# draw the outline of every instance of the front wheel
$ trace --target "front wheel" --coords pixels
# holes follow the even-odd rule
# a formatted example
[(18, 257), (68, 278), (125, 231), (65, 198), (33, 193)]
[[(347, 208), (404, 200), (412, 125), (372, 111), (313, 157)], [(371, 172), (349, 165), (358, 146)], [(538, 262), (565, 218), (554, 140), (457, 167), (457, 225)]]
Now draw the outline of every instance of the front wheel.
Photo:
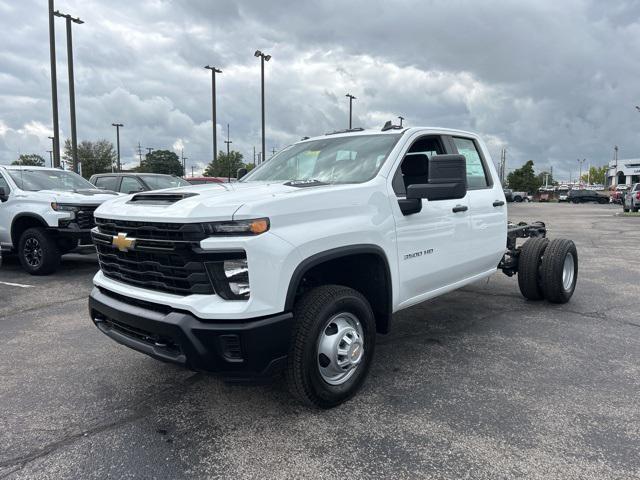
[(24, 269), (31, 275), (47, 275), (54, 272), (58, 268), (60, 261), (60, 252), (55, 240), (49, 232), (43, 228), (39, 227), (26, 229), (20, 237), (18, 252), (19, 259)]
[(362, 294), (350, 288), (336, 285), (325, 285), (307, 292), (297, 303), (294, 309), (294, 327), (287, 368), (285, 373), (289, 389), (292, 395), (308, 406), (327, 408), (336, 406), (352, 397), (361, 386), (367, 375), (374, 352), (376, 331), (374, 315), (368, 301)]

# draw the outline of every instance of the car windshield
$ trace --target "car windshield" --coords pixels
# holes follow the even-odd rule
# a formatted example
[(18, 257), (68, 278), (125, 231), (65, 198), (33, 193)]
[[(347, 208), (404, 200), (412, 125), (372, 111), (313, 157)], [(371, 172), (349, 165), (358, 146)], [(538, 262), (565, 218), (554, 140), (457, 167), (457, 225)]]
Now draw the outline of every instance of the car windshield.
[(171, 176), (142, 175), (140, 176), (147, 185), (153, 190), (172, 188), (186, 186), (190, 186), (191, 184), (185, 180), (179, 177)]
[(88, 189), (95, 190), (96, 187), (76, 173), (61, 170), (47, 169), (37, 169), (32, 170), (24, 169), (9, 170), (9, 174), (13, 180), (21, 190), (30, 191), (50, 190), (69, 191), (86, 190)]
[(377, 173), (401, 135), (397, 134), (386, 134), (384, 135), (365, 135), (328, 138), (295, 144), (283, 150), (269, 160), (265, 162), (242, 179), (243, 182), (260, 181), (297, 181), (331, 183), (360, 183), (372, 179)]

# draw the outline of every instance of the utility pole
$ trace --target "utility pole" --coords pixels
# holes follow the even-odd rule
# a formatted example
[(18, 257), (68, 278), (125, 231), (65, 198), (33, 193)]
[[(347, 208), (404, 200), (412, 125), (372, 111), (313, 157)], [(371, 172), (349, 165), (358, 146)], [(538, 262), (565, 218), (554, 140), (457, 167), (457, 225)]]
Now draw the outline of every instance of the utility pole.
[(50, 54), (52, 101), (53, 123), (53, 137), (51, 137), (53, 142), (53, 154), (54, 162), (53, 167), (58, 168), (60, 164), (59, 124), (58, 113), (57, 82), (56, 58), (55, 41), (54, 3), (54, 0), (48, 0), (49, 28)]
[(193, 179), (194, 175), (194, 167), (192, 164), (191, 169), (191, 176)]
[(230, 184), (231, 168), (230, 149), (230, 145), (232, 142), (231, 140), (230, 142), (229, 125), (228, 123), (227, 126), (227, 138), (228, 139), (223, 142), (226, 143), (227, 147), (227, 155), (228, 175), (228, 181)]
[(274, 146), (272, 149), (272, 157), (276, 154), (277, 150)]
[(121, 172), (122, 169), (121, 164), (120, 145), (119, 128), (124, 126), (123, 124), (119, 123), (112, 123), (112, 126), (116, 127), (117, 152), (117, 172)]
[(140, 142), (138, 142), (137, 151), (139, 157), (140, 165), (142, 164), (142, 148)]
[(208, 65), (203, 68), (211, 70), (212, 82), (212, 119), (213, 127), (212, 126), (213, 133), (213, 161), (215, 162), (217, 158), (217, 131), (216, 108), (216, 73), (222, 73), (221, 69)]
[(73, 62), (72, 31), (72, 22), (78, 24), (83, 24), (84, 22), (79, 18), (75, 18), (68, 14), (63, 14), (56, 10), (54, 13), (55, 16), (61, 17), (66, 19), (67, 58), (68, 62), (69, 92), (71, 126), (72, 168), (73, 172), (78, 173), (77, 137), (76, 122), (75, 99), (74, 73)]
[(345, 95), (348, 99), (349, 97), (349, 130), (353, 129), (352, 128), (352, 101), (358, 97), (356, 97), (348, 93)]
[(577, 159), (577, 161), (579, 164), (579, 174), (578, 181), (579, 185), (581, 184), (582, 180), (582, 164), (587, 160), (585, 159)]
[(186, 177), (186, 160), (189, 158), (184, 156), (184, 149), (181, 149), (181, 156), (183, 168), (183, 177)]
[(618, 171), (618, 147), (616, 144), (614, 147), (614, 162), (615, 166), (614, 175), (614, 180), (612, 181), (612, 185), (617, 186), (618, 176), (617, 169)]
[(253, 147), (253, 164), (255, 168), (256, 165), (256, 150), (254, 145)]
[(261, 104), (262, 126), (262, 159), (266, 158), (265, 157), (265, 104), (264, 81), (264, 62), (267, 61), (267, 62), (271, 59), (271, 55), (266, 54), (260, 51), (261, 50), (257, 50), (254, 54), (255, 57), (259, 57), (261, 60)]
[(399, 116), (398, 117), (400, 121), (400, 127), (404, 126), (403, 125), (403, 122), (404, 118), (405, 117)]

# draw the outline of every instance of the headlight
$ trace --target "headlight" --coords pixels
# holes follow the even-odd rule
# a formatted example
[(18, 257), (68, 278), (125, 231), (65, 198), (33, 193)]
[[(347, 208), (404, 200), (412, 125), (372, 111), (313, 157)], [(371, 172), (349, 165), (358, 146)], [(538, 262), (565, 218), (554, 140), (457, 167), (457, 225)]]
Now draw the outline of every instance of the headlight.
[(261, 218), (257, 219), (216, 222), (206, 223), (202, 224), (204, 229), (205, 233), (213, 235), (258, 235), (268, 231), (270, 227), (270, 223), (268, 218)]
[(56, 211), (63, 212), (67, 212), (69, 213), (69, 217), (67, 221), (75, 219), (76, 212), (79, 210), (77, 206), (73, 205), (65, 204), (61, 204), (54, 202), (51, 203), (51, 208)]
[(56, 211), (67, 211), (74, 212), (78, 211), (78, 207), (74, 205), (64, 204), (60, 204), (52, 201), (51, 205), (52, 209)]
[(229, 300), (247, 300), (250, 296), (250, 287), (248, 271), (248, 264), (246, 258), (239, 258), (207, 263), (207, 268), (214, 284), (214, 288), (217, 294), (223, 298)]

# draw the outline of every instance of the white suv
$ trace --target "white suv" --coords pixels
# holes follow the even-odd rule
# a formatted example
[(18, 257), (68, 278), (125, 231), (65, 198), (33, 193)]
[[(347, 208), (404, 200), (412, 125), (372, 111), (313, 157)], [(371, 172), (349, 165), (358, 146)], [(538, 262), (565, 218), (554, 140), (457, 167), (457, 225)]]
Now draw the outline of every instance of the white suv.
[(98, 189), (75, 173), (56, 169), (26, 166), (0, 166), (0, 249), (5, 252), (16, 252), (24, 269), (29, 273), (35, 275), (45, 275), (54, 272), (59, 264), (61, 255), (75, 249), (80, 245), (91, 244), (90, 230), (95, 226), (93, 212), (105, 200), (113, 198), (119, 194)]

